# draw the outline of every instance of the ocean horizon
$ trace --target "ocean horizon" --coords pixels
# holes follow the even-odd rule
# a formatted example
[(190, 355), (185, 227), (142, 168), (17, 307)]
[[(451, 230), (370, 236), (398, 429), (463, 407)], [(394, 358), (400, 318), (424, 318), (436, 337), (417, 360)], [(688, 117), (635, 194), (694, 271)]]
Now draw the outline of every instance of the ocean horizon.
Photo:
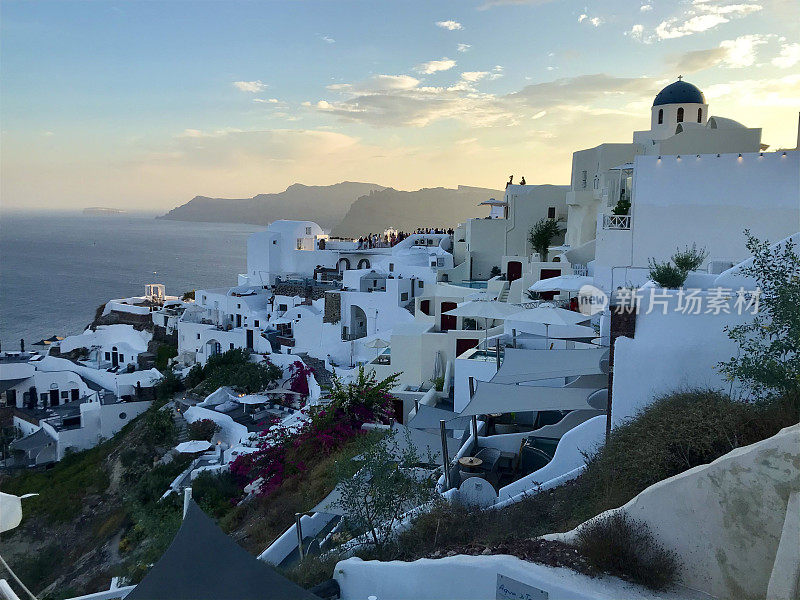
[(0, 216), (0, 342), (3, 350), (18, 350), (21, 338), (25, 339), (27, 349), (37, 349), (31, 345), (40, 339), (54, 335), (66, 336), (81, 333), (92, 320), (98, 306), (114, 298), (142, 295), (146, 283), (164, 283), (168, 295), (177, 295), (193, 289), (236, 285), (236, 273), (243, 272), (246, 265), (246, 241), (249, 234), (264, 228), (256, 225), (187, 222), (156, 219), (156, 213), (129, 213), (107, 216), (85, 215), (79, 212), (4, 212)]

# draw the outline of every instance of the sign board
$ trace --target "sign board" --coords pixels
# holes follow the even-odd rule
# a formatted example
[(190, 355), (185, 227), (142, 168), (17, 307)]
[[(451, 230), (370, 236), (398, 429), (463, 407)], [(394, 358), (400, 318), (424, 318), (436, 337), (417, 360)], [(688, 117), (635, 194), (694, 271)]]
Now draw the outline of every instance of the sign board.
[(548, 600), (549, 596), (548, 592), (510, 578), (501, 574), (497, 574), (496, 591), (496, 600)]

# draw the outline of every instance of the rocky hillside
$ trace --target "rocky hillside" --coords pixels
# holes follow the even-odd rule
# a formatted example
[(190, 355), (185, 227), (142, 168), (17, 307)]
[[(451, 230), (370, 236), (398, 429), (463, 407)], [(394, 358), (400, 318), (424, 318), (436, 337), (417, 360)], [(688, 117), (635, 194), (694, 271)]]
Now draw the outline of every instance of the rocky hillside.
[(492, 197), (500, 199), (503, 195), (503, 191), (464, 186), (459, 185), (457, 189), (443, 188), (425, 188), (415, 191), (400, 191), (390, 188), (373, 191), (355, 201), (343, 219), (333, 230), (333, 235), (357, 237), (370, 232), (380, 232), (391, 226), (403, 231), (412, 231), (419, 227), (451, 227), (468, 219), (488, 214), (486, 207), (477, 207), (478, 203)]
[(251, 198), (241, 199), (213, 198), (202, 196), (197, 196), (187, 203), (173, 209), (160, 218), (174, 220), (203, 222), (238, 223), (265, 225), (277, 219), (312, 220), (327, 230), (340, 222), (356, 198), (385, 188), (377, 184), (353, 182), (342, 182), (333, 185), (325, 186), (309, 186), (295, 183), (282, 192), (269, 194), (259, 194)]

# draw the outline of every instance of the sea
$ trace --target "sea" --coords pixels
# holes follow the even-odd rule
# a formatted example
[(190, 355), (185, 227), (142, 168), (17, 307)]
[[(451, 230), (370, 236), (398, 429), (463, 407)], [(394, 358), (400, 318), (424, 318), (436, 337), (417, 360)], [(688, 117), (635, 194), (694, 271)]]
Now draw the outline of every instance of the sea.
[(250, 234), (264, 228), (255, 225), (200, 223), (155, 219), (154, 215), (132, 215), (92, 216), (79, 213), (0, 214), (0, 349), (17, 351), (23, 338), (27, 349), (37, 349), (30, 344), (53, 335), (63, 336), (81, 333), (92, 320), (97, 307), (110, 299), (143, 295), (146, 283), (163, 283), (168, 295), (181, 295), (188, 290), (237, 285), (237, 274), (246, 272), (246, 240)]

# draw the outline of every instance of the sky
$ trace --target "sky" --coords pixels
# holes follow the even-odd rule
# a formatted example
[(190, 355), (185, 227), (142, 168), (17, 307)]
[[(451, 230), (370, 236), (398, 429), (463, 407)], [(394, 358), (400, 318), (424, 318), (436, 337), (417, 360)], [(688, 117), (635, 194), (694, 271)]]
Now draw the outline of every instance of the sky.
[(633, 130), (649, 129), (650, 107), (657, 91), (681, 75), (704, 91), (711, 113), (763, 128), (763, 141), (772, 147), (795, 147), (800, 103), (800, 3), (796, 0), (418, 0), (130, 1), (35, 2), (4, 0), (0, 5), (0, 206), (4, 209), (80, 209), (91, 205), (163, 212), (198, 195), (235, 198), (282, 190), (294, 182), (321, 186), (342, 181), (364, 181), (407, 190), (424, 187), (468, 185), (501, 188), (511, 173), (532, 183), (568, 184), (572, 152), (606, 142), (630, 142)]

